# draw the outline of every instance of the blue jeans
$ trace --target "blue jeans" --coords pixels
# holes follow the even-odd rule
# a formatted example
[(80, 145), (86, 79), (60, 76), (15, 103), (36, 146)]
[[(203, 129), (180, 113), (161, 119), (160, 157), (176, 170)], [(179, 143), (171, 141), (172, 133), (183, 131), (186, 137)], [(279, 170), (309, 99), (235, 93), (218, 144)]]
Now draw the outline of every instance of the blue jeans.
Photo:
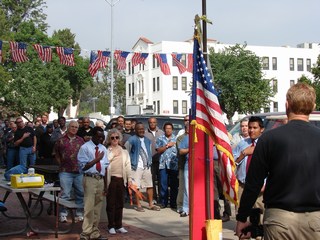
[(20, 165), (24, 165), (27, 169), (29, 165), (35, 165), (36, 159), (36, 154), (32, 152), (32, 146), (30, 147), (20, 147), (19, 150), (19, 155)]
[(189, 213), (189, 193), (188, 195), (189, 186), (188, 169), (188, 161), (186, 161), (184, 167), (184, 187), (183, 202), (183, 206), (182, 208), (183, 212), (190, 214)]
[[(61, 198), (63, 199), (70, 200), (74, 198), (76, 204), (83, 206), (84, 189), (83, 188), (83, 174), (77, 173), (60, 172), (59, 174), (60, 184), (62, 191)], [(67, 209), (61, 207), (60, 212), (60, 216), (67, 216), (68, 214)], [(76, 216), (83, 216), (83, 207), (81, 208), (76, 210)]]
[(18, 148), (9, 148), (8, 146), (6, 155), (7, 157), (7, 170), (8, 170), (17, 165), (18, 163), (18, 158), (19, 152)]
[(178, 179), (178, 172), (177, 170), (165, 169), (160, 169), (160, 196), (161, 204), (167, 208), (168, 202), (169, 193), (168, 188), (170, 183), (170, 207), (172, 208), (176, 208), (176, 202), (178, 191), (179, 180)]

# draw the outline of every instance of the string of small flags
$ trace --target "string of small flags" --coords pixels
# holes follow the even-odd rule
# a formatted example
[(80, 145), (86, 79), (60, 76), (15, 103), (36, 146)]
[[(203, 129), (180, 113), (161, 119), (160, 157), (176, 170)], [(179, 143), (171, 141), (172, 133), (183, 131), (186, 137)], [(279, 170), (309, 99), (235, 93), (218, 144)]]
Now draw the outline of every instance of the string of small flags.
[[(33, 44), (32, 46), (37, 53), (40, 60), (44, 62), (51, 62), (53, 49), (55, 48), (61, 64), (68, 66), (75, 66), (74, 53), (74, 49), (72, 48), (47, 46), (39, 44)], [(118, 70), (125, 70), (127, 65), (127, 59), (130, 54), (132, 65), (134, 67), (140, 64), (145, 65), (149, 55), (148, 53), (134, 52), (130, 52), (119, 50), (115, 50), (113, 54), (116, 61)], [(90, 62), (88, 70), (93, 78), (99, 69), (103, 69), (107, 67), (109, 59), (111, 55), (111, 51), (92, 50), (90, 56)], [(193, 66), (193, 57), (191, 53), (181, 54), (183, 53), (173, 53), (169, 55), (172, 57), (172, 61), (178, 69), (180, 74), (187, 72), (192, 72)], [(27, 54), (27, 44), (22, 42), (9, 41), (10, 50), (12, 61), (19, 63), (29, 61)], [(167, 54), (163, 53), (154, 53), (153, 55), (160, 65), (160, 69), (164, 75), (171, 75), (170, 67), (168, 63)], [(2, 48), (4, 41), (0, 40), (0, 63), (3, 59), (3, 53)], [(187, 56), (187, 61), (186, 66), (182, 61), (183, 54)]]

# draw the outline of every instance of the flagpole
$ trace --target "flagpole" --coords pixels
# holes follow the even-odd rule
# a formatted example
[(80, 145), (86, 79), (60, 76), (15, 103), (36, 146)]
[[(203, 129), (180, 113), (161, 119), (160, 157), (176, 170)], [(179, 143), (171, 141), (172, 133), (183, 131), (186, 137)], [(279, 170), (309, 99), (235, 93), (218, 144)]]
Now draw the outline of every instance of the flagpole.
[(111, 72), (110, 89), (111, 89), (110, 94), (110, 118), (112, 118), (114, 113), (115, 113), (114, 100), (114, 95), (113, 91), (114, 85), (114, 69), (113, 65), (114, 59), (113, 42), (113, 8), (120, 0), (113, 2), (113, 0), (111, 0), (111, 2), (108, 0), (104, 0), (110, 5), (111, 9), (111, 42), (110, 46), (111, 62)]
[[(205, 142), (204, 146), (206, 166), (206, 194), (206, 211), (207, 219), (212, 219), (211, 212), (211, 199), (210, 195), (211, 195), (210, 174), (211, 174), (210, 167), (210, 163), (209, 144), (209, 138), (208, 134), (205, 134)], [(206, 60), (207, 66), (209, 63), (207, 53), (207, 24), (205, 20), (203, 20), (202, 23), (202, 29), (203, 37), (202, 35), (203, 40), (202, 44), (204, 59)], [(206, 16), (206, 0), (202, 0), (202, 16)]]

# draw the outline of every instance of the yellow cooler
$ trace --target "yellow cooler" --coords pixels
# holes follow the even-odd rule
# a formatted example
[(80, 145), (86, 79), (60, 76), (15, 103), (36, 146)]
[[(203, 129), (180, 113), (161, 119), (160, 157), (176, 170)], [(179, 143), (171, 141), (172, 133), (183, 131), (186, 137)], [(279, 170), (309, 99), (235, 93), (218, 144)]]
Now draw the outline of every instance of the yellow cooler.
[(12, 175), (11, 176), (11, 187), (16, 188), (20, 188), (39, 187), (43, 187), (44, 183), (44, 176), (40, 174), (31, 174), (33, 175), (25, 174), (14, 174)]

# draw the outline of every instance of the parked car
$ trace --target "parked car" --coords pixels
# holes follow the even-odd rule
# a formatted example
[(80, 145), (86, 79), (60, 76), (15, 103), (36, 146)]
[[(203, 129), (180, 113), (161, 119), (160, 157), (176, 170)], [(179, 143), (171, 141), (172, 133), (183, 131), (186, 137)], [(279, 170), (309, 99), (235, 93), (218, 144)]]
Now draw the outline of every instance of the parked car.
[[(126, 114), (125, 119), (134, 119), (138, 122), (142, 122), (147, 129), (148, 125), (148, 120), (150, 117), (154, 117), (157, 119), (158, 127), (161, 129), (163, 129), (164, 123), (168, 122), (172, 122), (174, 128), (174, 132), (176, 135), (178, 131), (184, 128), (184, 117), (175, 116), (161, 115), (127, 115)], [(113, 118), (107, 123), (106, 128), (106, 130), (110, 129), (112, 123), (117, 121), (117, 118)]]
[[(285, 112), (272, 112), (270, 113), (261, 113), (249, 115), (243, 118), (248, 118), (248, 119), (252, 116), (257, 116), (262, 118), (264, 124), (265, 130), (266, 131), (280, 126), (286, 123), (287, 119), (287, 116)], [(320, 127), (320, 111), (315, 111), (311, 113), (309, 118), (310, 122), (311, 123), (318, 127)], [(242, 119), (240, 120), (234, 126), (229, 132), (232, 136), (240, 132), (240, 123)]]
[[(90, 125), (91, 127), (95, 127), (95, 124), (97, 120), (101, 120), (104, 124), (106, 126), (107, 126), (107, 122), (101, 119), (94, 118), (90, 118)], [(70, 119), (66, 119), (66, 125), (68, 125), (71, 120), (76, 120), (77, 122), (78, 118), (72, 118)]]

